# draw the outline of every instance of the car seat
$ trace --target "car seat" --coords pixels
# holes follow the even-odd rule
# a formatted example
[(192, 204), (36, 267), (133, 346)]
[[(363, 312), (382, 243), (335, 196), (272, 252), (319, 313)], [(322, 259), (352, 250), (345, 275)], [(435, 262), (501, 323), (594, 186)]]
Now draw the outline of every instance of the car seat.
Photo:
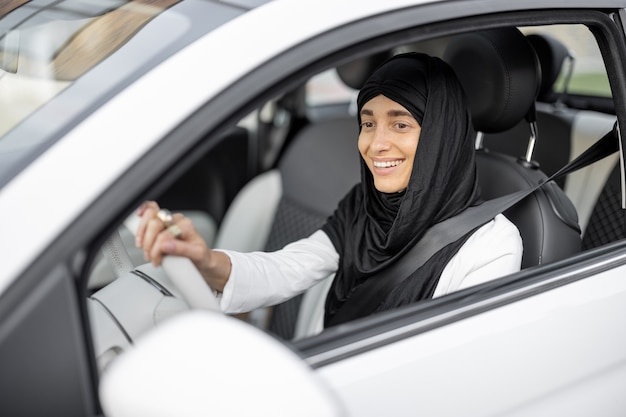
[[(569, 107), (555, 93), (554, 84), (566, 67), (570, 74), (576, 61), (567, 47), (557, 39), (544, 33), (534, 33), (526, 36), (536, 53), (540, 64), (542, 77), (536, 104), (536, 119), (538, 136), (532, 154), (532, 161), (548, 175), (552, 175), (568, 162), (576, 157), (612, 128), (616, 116), (589, 110), (581, 110)], [(617, 155), (613, 155), (555, 181), (565, 192), (576, 208), (580, 227), (584, 234), (589, 217), (602, 188), (617, 160)], [(508, 131), (486, 134), (483, 140), (483, 147), (488, 150), (499, 152), (518, 157), (526, 157), (529, 144), (529, 130), (527, 121), (523, 120)], [(565, 86), (563, 91), (567, 91), (567, 81), (570, 75), (565, 75)]]
[[(534, 105), (539, 90), (541, 75), (538, 59), (529, 42), (517, 28), (509, 27), (471, 33), (458, 36), (446, 47), (444, 59), (453, 67), (466, 91), (474, 125), (480, 136), (484, 133), (498, 133), (507, 131), (526, 118), (530, 123), (534, 122)], [(551, 182), (503, 213), (519, 228), (523, 242), (524, 250), (522, 262), (523, 268), (560, 260), (581, 250), (581, 238), (576, 209), (560, 187)], [(517, 158), (480, 147), (476, 154), (478, 176), (483, 198), (490, 199), (528, 188), (545, 180), (547, 176), (535, 165), (522, 158)], [(512, 136), (504, 135), (500, 140), (510, 140)], [(532, 131), (529, 126), (529, 139)]]

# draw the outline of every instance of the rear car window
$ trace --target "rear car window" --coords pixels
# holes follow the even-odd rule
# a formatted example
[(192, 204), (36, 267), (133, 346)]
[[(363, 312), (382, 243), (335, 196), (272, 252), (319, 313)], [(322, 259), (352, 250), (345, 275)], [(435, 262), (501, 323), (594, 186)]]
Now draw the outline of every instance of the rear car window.
[(554, 86), (554, 92), (568, 94), (566, 93), (603, 97), (611, 97), (611, 92), (607, 74), (597, 42), (589, 29), (583, 25), (555, 25), (551, 26), (531, 27), (522, 29), (525, 34), (537, 33), (551, 36), (562, 42), (569, 50), (570, 56), (564, 63), (559, 77)]

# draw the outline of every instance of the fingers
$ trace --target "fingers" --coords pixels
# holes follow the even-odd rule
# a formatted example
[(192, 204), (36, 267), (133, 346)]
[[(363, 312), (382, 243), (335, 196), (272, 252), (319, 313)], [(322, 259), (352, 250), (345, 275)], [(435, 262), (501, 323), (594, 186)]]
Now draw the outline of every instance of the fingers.
[(145, 231), (143, 237), (143, 241), (141, 247), (144, 251), (144, 256), (146, 260), (150, 260), (151, 258), (150, 254), (154, 246), (159, 235), (163, 232), (165, 227), (163, 223), (160, 219), (154, 217), (147, 220)]
[(222, 291), (229, 278), (231, 269), (230, 257), (218, 251), (212, 251), (202, 237), (197, 231), (190, 219), (179, 213), (173, 214), (171, 218), (171, 224), (168, 228), (156, 215), (160, 207), (154, 202), (147, 202), (139, 208), (138, 213), (141, 217), (141, 224), (137, 234), (137, 245), (143, 249), (146, 260), (157, 266), (161, 265), (164, 256), (169, 255), (181, 256), (190, 259), (201, 274), (209, 286), (218, 291)]
[(156, 202), (152, 201), (147, 201), (142, 203), (137, 212), (137, 214), (140, 218), (140, 222), (138, 227), (135, 233), (135, 242), (136, 246), (140, 248), (144, 247), (144, 242), (146, 231), (150, 222), (155, 219), (156, 214), (160, 208)]
[(151, 261), (156, 267), (162, 263), (163, 256), (168, 255), (175, 255), (187, 257), (195, 263), (203, 262), (209, 250), (206, 244), (195, 228), (191, 220), (179, 213), (173, 214), (173, 225), (167, 228), (158, 218), (154, 217), (146, 222), (145, 232), (142, 246), (146, 260)]
[[(163, 223), (156, 219), (159, 223), (158, 225), (150, 222), (147, 231), (144, 249), (146, 260), (151, 260), (156, 265), (160, 265), (162, 260), (163, 255), (170, 254), (174, 254), (174, 247), (176, 244), (176, 240), (183, 239), (182, 227), (178, 237), (175, 236), (170, 229), (165, 227)], [(180, 228), (176, 221), (180, 222), (183, 216), (180, 214), (173, 214), (173, 226), (175, 225)]]

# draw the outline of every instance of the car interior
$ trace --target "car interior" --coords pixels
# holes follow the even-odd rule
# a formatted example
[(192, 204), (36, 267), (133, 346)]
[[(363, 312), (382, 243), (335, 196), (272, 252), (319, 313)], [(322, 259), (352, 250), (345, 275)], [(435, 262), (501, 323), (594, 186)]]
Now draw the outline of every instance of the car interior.
[[(454, 68), (467, 93), (476, 134), (476, 160), (482, 195), (487, 200), (532, 187), (544, 181), (611, 130), (616, 120), (609, 97), (586, 101), (568, 91), (577, 59), (569, 47), (544, 29), (503, 27), (434, 39), (358, 57), (328, 70), (325, 80), (332, 76), (345, 94), (338, 100), (312, 106), (310, 96), (312, 89), (324, 90), (324, 85), (314, 87), (308, 81), (269, 101), (222, 135), (222, 140), (156, 199), (162, 206), (189, 216), (211, 247), (244, 251), (274, 251), (317, 230), (332, 213), (340, 199), (361, 179), (356, 142), (358, 131), (354, 109), (354, 95), (374, 69), (395, 52), (420, 51), (439, 56)], [(524, 241), (523, 269), (539, 267), (623, 238), (619, 160), (617, 153), (566, 176), (549, 182), (504, 213), (517, 226)], [(96, 329), (97, 351), (102, 367), (149, 327), (186, 307), (182, 301), (174, 301), (175, 289), (169, 288), (163, 272), (144, 262), (142, 254), (133, 246), (133, 234), (123, 226), (109, 241), (114, 251), (103, 247), (103, 255), (94, 262), (89, 283), (91, 317)], [(241, 315), (242, 319), (285, 340), (298, 340), (320, 333), (324, 298), (333, 276), (303, 294), (282, 304)], [(120, 307), (119, 290), (143, 295), (142, 302)], [(116, 253), (129, 262), (116, 262)], [(109, 319), (115, 315), (117, 326)]]

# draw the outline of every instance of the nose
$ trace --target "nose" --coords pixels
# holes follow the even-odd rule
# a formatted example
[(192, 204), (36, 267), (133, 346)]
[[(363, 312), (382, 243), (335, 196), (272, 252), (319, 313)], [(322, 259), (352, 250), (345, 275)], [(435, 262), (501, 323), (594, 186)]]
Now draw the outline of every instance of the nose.
[(386, 130), (382, 126), (377, 128), (373, 136), (372, 142), (370, 146), (374, 152), (379, 153), (388, 150), (390, 147), (390, 141)]

